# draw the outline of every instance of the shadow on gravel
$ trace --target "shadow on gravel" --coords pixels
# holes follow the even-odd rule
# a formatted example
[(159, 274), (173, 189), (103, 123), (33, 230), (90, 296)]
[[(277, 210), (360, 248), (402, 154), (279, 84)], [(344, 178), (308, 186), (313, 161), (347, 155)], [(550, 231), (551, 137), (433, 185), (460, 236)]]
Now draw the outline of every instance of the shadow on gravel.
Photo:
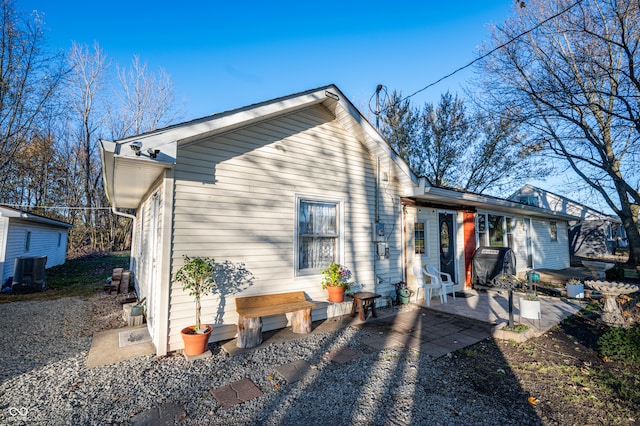
[[(534, 409), (527, 401), (528, 394), (522, 389), (494, 341), (488, 339), (474, 345), (466, 346), (450, 355), (430, 356), (427, 352), (437, 353), (437, 341), (446, 335), (437, 331), (460, 326), (455, 322), (467, 320), (440, 314), (416, 314), (411, 321), (396, 316), (384, 321), (372, 321), (356, 326), (358, 331), (350, 334), (347, 329), (339, 329), (305, 361), (316, 367), (302, 380), (286, 384), (279, 389), (280, 395), (259, 410), (251, 420), (256, 424), (323, 424), (342, 425), (365, 424), (503, 424), (533, 425), (542, 424)], [(358, 351), (361, 356), (343, 364), (325, 359), (325, 355), (332, 350), (346, 347)], [(489, 361), (479, 355), (488, 351), (490, 355)], [(441, 321), (435, 329), (429, 321)]]

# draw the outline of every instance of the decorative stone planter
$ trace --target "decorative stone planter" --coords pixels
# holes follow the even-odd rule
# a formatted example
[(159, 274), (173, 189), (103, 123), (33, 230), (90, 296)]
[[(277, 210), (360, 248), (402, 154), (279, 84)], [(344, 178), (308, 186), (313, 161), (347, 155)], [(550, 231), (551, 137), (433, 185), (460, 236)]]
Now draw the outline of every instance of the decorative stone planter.
[(583, 298), (585, 297), (584, 292), (584, 285), (582, 284), (566, 284), (567, 297), (570, 298)]
[(605, 298), (605, 304), (601, 316), (601, 320), (606, 324), (612, 326), (627, 326), (628, 324), (627, 320), (623, 317), (622, 312), (616, 300), (617, 296), (624, 294), (628, 294), (636, 292), (640, 290), (640, 286), (631, 284), (605, 281), (585, 281), (585, 284), (592, 289), (597, 291), (603, 294)]
[(612, 263), (597, 261), (582, 261), (582, 263), (585, 267), (589, 269), (591, 273), (593, 278), (597, 280), (604, 280), (606, 277), (606, 271), (614, 267), (616, 263)]

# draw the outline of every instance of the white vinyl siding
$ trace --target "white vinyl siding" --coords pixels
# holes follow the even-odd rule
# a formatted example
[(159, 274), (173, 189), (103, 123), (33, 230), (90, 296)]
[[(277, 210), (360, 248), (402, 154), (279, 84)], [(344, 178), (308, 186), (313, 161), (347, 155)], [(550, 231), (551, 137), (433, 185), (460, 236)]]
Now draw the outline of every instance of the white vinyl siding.
[[(2, 283), (9, 277), (13, 276), (14, 270), (15, 258), (22, 256), (36, 257), (47, 256), (46, 268), (63, 264), (66, 259), (66, 249), (68, 232), (66, 228), (49, 226), (18, 219), (9, 218), (5, 218), (8, 222), (8, 227), (6, 227), (6, 245), (4, 250), (4, 254), (2, 274)], [(25, 252), (26, 244), (26, 238), (29, 233), (29, 250)], [(57, 245), (60, 238), (61, 244)], [(4, 228), (0, 225), (0, 229)]]
[[(296, 196), (303, 194), (306, 199), (343, 199), (343, 264), (353, 272), (353, 280), (368, 290), (388, 295), (394, 283), (402, 279), (400, 209), (396, 179), (388, 169), (382, 167), (388, 178), (380, 197), (380, 221), (386, 225), (391, 260), (379, 260), (374, 273), (374, 245), (372, 241), (372, 225), (375, 221), (375, 180), (376, 160), (324, 107), (316, 106), (276, 119), (267, 121), (179, 148), (177, 164), (174, 169), (175, 185), (172, 272), (182, 263), (182, 255), (210, 256), (221, 262), (226, 260), (243, 264), (254, 276), (253, 285), (242, 292), (243, 296), (303, 290), (313, 301), (326, 300), (326, 291), (321, 289), (321, 275), (295, 276)], [(221, 300), (209, 295), (203, 301), (202, 320), (206, 323), (214, 323), (213, 341), (235, 336), (237, 318), (233, 301), (235, 294)], [(182, 347), (179, 330), (193, 323), (195, 305), (192, 299), (182, 291), (180, 284), (172, 283), (169, 319), (169, 350)], [(264, 330), (283, 327), (288, 320), (283, 315), (264, 318)], [(327, 306), (320, 304), (313, 312), (314, 320), (327, 315)], [(382, 285), (377, 285), (374, 274), (382, 278)]]
[[(567, 222), (563, 221), (555, 221), (557, 229), (557, 241), (551, 241), (549, 229), (551, 221), (537, 218), (531, 218), (531, 227), (530, 232), (532, 244), (531, 244), (534, 269), (561, 269), (568, 268), (570, 263), (569, 254), (569, 247), (567, 226)], [(517, 272), (523, 272), (527, 270), (526, 247), (526, 235), (523, 216), (513, 216), (505, 215), (510, 218), (511, 226), (511, 232), (506, 235), (511, 237), (504, 240), (506, 244), (510, 238), (513, 242), (512, 248), (516, 256), (516, 266)], [(497, 213), (493, 212), (489, 214), (501, 215), (505, 213)]]

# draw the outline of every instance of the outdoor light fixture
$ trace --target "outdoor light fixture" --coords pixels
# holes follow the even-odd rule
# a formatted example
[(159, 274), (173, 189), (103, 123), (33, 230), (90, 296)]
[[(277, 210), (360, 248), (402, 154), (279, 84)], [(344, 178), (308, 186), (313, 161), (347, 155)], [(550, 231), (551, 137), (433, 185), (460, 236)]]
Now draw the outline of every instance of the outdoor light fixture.
[(335, 100), (337, 101), (339, 100), (339, 96), (338, 95), (334, 93), (329, 91), (325, 91), (325, 96)]
[(148, 150), (147, 148), (147, 153), (149, 154), (150, 158), (154, 158), (155, 159), (160, 151), (159, 149), (153, 149), (149, 148)]
[(135, 141), (130, 144), (130, 147), (134, 152), (136, 156), (140, 156), (141, 151), (142, 147), (142, 142), (138, 141)]

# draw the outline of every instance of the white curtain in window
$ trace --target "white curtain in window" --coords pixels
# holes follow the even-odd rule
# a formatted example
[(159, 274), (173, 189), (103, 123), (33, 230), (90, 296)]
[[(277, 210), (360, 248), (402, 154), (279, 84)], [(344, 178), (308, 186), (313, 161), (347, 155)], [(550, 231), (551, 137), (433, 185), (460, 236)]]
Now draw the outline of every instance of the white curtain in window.
[(337, 231), (337, 203), (325, 203), (300, 201), (299, 226), (299, 269), (321, 269), (327, 267), (331, 262), (335, 261), (338, 232)]

